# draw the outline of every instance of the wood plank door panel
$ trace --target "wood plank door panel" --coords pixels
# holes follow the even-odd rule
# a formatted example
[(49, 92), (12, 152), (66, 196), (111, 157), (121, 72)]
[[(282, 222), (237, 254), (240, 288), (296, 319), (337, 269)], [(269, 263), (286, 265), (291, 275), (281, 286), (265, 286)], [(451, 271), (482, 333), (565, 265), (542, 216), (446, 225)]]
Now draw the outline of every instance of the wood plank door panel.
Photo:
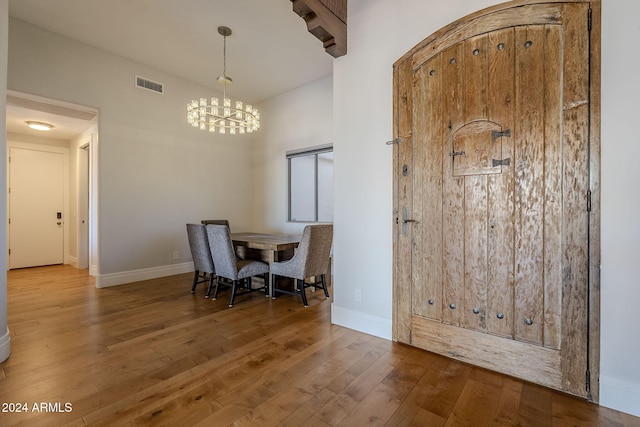
[[(487, 263), (487, 282), (491, 284), (487, 291), (486, 319), (488, 332), (495, 335), (510, 338), (514, 336), (514, 270), (514, 248), (515, 228), (513, 218), (515, 207), (514, 195), (515, 189), (515, 169), (513, 165), (515, 157), (514, 138), (510, 136), (500, 136), (500, 160), (502, 164), (501, 173), (490, 177), (488, 184), (488, 201), (487, 212), (488, 232)], [(489, 33), (488, 66), (489, 75), (496, 77), (488, 80), (487, 104), (488, 119), (501, 124), (502, 131), (515, 129), (515, 113), (512, 100), (515, 93), (515, 82), (510, 77), (514, 75), (515, 53), (516, 49), (515, 34), (513, 27)], [(502, 319), (498, 316), (502, 312)]]
[(514, 2), (481, 11), (431, 36), (395, 63), (394, 82), (395, 137), (402, 139), (395, 152), (394, 200), (398, 225), (394, 243), (395, 339), (577, 395), (592, 398), (588, 372), (591, 362), (588, 358), (590, 306), (589, 248), (590, 218), (586, 200), (590, 191), (590, 22), (593, 4), (582, 1), (558, 1), (545, 4)]
[[(464, 179), (458, 177), (450, 179), (443, 179), (442, 194), (450, 195), (443, 202), (442, 217), (445, 223), (443, 235), (448, 237), (442, 239), (443, 246), (442, 267), (444, 278), (442, 295), (438, 303), (443, 309), (442, 318), (443, 323), (459, 326), (464, 324), (463, 311), (459, 310), (453, 310), (445, 306), (445, 301), (462, 301), (464, 297), (464, 288), (461, 284), (464, 280), (465, 273), (463, 253), (460, 245), (464, 238), (464, 230), (460, 226), (464, 221)], [(464, 45), (459, 43), (446, 50), (440, 56), (443, 62), (430, 64), (434, 70), (439, 69), (441, 73), (436, 80), (440, 80), (443, 87), (448, 88), (448, 95), (442, 98), (442, 112), (447, 112), (448, 120), (445, 116), (439, 123), (439, 134), (437, 138), (441, 141), (447, 141), (451, 130), (460, 128), (463, 123), (463, 97), (464, 89), (463, 84), (464, 78), (461, 58), (464, 51)], [(440, 160), (442, 167), (442, 176), (454, 177), (454, 168), (455, 156), (453, 162), (450, 155), (454, 151), (452, 147), (442, 151)], [(420, 119), (416, 117), (415, 123), (419, 125)], [(429, 93), (424, 96), (434, 96)], [(447, 72), (442, 72), (445, 67)], [(432, 68), (427, 65), (425, 68)]]

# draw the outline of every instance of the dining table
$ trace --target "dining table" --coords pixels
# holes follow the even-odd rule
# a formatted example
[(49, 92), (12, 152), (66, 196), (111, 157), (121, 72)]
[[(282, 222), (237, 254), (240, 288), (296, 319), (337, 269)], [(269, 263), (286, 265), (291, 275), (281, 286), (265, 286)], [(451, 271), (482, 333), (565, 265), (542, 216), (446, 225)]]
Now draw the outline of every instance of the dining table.
[[(295, 249), (299, 244), (301, 240), (301, 235), (291, 234), (277, 234), (250, 232), (239, 232), (237, 233), (231, 233), (231, 239), (236, 250), (237, 255), (242, 258), (260, 259), (270, 265), (274, 262), (282, 261), (290, 259), (293, 255)], [(273, 295), (273, 285), (270, 279), (269, 292), (269, 296)]]

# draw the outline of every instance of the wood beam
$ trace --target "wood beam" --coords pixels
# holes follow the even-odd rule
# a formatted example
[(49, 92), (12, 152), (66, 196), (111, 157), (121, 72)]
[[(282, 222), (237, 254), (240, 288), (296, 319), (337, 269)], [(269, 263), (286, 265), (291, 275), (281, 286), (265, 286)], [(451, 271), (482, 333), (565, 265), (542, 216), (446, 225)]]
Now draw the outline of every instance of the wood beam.
[(308, 31), (322, 42), (326, 52), (336, 58), (347, 54), (347, 0), (291, 0), (293, 4), (293, 11), (303, 18), (307, 25)]

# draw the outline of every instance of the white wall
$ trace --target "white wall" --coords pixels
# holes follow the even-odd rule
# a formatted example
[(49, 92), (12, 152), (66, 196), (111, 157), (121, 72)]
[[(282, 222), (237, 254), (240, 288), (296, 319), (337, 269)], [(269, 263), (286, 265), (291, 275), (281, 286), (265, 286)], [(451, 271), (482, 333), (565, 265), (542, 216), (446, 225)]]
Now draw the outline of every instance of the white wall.
[(632, 41), (640, 39), (640, 3), (635, 0), (604, 1), (603, 6), (602, 57), (602, 186), (601, 231), (602, 235), (601, 294), (601, 404), (615, 408), (640, 416), (640, 330), (637, 326), (640, 300), (640, 170), (638, 163), (640, 156), (640, 134), (637, 130), (640, 109), (637, 104), (640, 97), (640, 58), (636, 55), (629, 55), (628, 47)]
[(301, 233), (305, 223), (287, 223), (287, 174), (286, 151), (333, 143), (333, 109), (332, 76), (271, 98), (259, 104), (263, 124), (259, 132), (254, 135), (253, 165), (254, 173), (253, 226), (257, 231), (270, 232)]
[[(5, 154), (7, 149), (6, 132), (6, 104), (5, 102), (7, 90), (8, 27), (8, 0), (0, 0), (0, 152)], [(10, 354), (10, 337), (7, 322), (7, 287), (6, 274), (0, 274), (0, 362), (6, 360)], [(6, 197), (0, 197), (0, 217), (3, 219), (0, 223), (0, 253), (7, 254), (7, 210)], [(6, 188), (7, 183), (6, 178), (7, 173), (5, 161), (0, 161), (0, 188)], [(6, 257), (2, 256), (0, 259), (0, 271), (5, 272), (7, 267), (6, 262)]]
[[(444, 2), (417, 0), (349, 0), (348, 54), (334, 61), (334, 129), (335, 183), (334, 299), (332, 320), (336, 323), (386, 338), (391, 337), (392, 305), (392, 148), (383, 144), (392, 137), (392, 64), (414, 45), (445, 25), (475, 11), (500, 2), (487, 0), (451, 0)], [(628, 49), (640, 34), (640, 26), (636, 18), (640, 13), (640, 3), (633, 0), (604, 1), (603, 11), (602, 62), (602, 292), (601, 403), (640, 416), (640, 366), (637, 361), (640, 350), (640, 337), (635, 326), (640, 296), (640, 224), (637, 220), (640, 209), (640, 169), (636, 165), (640, 152), (640, 142), (634, 127), (638, 114), (640, 59)], [(362, 302), (355, 302), (355, 289), (363, 289)]]
[[(188, 270), (191, 259), (186, 237), (185, 224), (207, 218), (222, 217), (231, 218), (237, 231), (251, 228), (252, 177), (251, 135), (236, 136), (211, 134), (191, 127), (186, 122), (186, 103), (192, 99), (212, 95), (212, 91), (178, 78), (11, 18), (9, 32), (8, 89), (99, 108), (99, 248), (98, 284), (108, 285), (145, 278), (145, 273), (163, 275)], [(165, 94), (161, 95), (136, 88), (133, 82), (137, 74), (165, 84)], [(173, 260), (174, 249), (179, 251), (180, 259)]]

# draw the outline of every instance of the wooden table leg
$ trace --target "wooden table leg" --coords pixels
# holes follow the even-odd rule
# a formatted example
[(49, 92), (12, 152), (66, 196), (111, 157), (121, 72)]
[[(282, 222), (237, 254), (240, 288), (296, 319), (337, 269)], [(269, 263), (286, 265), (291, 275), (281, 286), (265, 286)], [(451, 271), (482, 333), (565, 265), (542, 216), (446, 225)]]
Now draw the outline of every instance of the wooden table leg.
[(268, 250), (267, 253), (267, 257), (269, 265), (269, 293), (268, 297), (273, 297), (273, 276), (271, 273), (271, 267), (274, 262), (277, 261), (277, 256), (278, 252), (275, 250)]

